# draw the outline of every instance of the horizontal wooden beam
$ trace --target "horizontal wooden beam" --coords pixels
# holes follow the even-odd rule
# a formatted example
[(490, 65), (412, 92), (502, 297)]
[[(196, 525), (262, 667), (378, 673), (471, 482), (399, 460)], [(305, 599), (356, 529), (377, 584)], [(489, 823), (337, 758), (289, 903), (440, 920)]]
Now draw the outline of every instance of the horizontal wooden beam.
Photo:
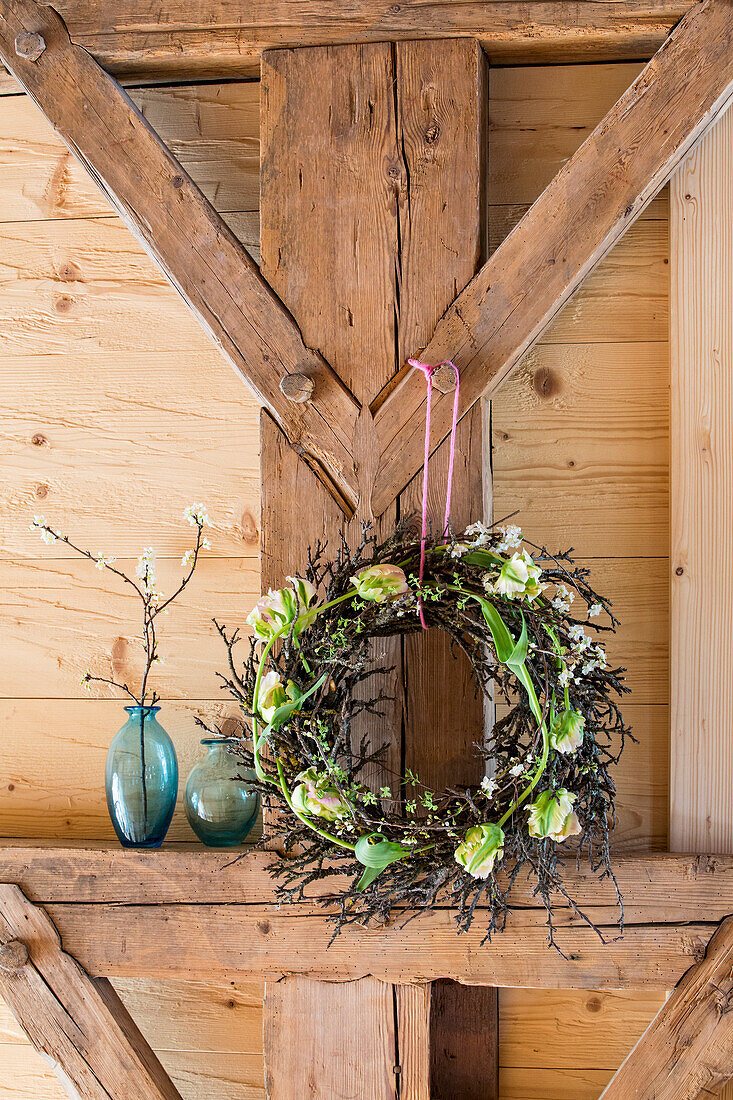
[(536, 911), (512, 911), (506, 930), (484, 944), (485, 928), (479, 912), (471, 931), (458, 936), (452, 911), (436, 910), (407, 924), (367, 929), (355, 925), (346, 929), (331, 943), (333, 931), (323, 912), (311, 906), (227, 905), (120, 905), (52, 904), (45, 907), (61, 934), (64, 947), (92, 974), (207, 980), (215, 972), (233, 980), (273, 980), (288, 973), (324, 980), (343, 981), (370, 976), (401, 985), (447, 978), (472, 985), (608, 989), (636, 988), (669, 989), (703, 953), (716, 925), (706, 922), (628, 925), (621, 940), (615, 925), (601, 926), (607, 940), (604, 946), (594, 932), (575, 918), (566, 924), (558, 918), (557, 940), (565, 957), (547, 944), (546, 914)]
[(690, 6), (693, 0), (592, 0), (573, 5), (564, 0), (498, 0), (476, 3), (465, 0), (437, 0), (429, 5), (420, 0), (358, 0), (312, 0), (296, 5), (289, 0), (173, 0), (120, 0), (112, 6), (107, 0), (55, 0), (54, 5), (68, 23), (73, 40), (87, 49), (110, 72), (182, 79), (258, 74), (261, 51), (272, 48), (426, 38), (476, 37), (494, 62), (517, 63), (648, 58)]
[(480, 910), (470, 933), (458, 936), (451, 909), (438, 909), (401, 927), (398, 919), (385, 929), (350, 927), (329, 946), (332, 929), (320, 905), (277, 906), (273, 881), (267, 870), (273, 855), (252, 851), (233, 864), (231, 853), (172, 847), (153, 852), (129, 851), (106, 845), (33, 845), (20, 841), (0, 848), (0, 880), (20, 885), (28, 897), (47, 908), (68, 950), (93, 974), (206, 977), (213, 970), (239, 976), (275, 978), (290, 972), (339, 981), (372, 975), (399, 984), (447, 977), (469, 984), (599, 988), (671, 988), (692, 963), (700, 957), (719, 920), (733, 912), (733, 857), (660, 855), (619, 857), (614, 866), (625, 904), (626, 930), (618, 941), (614, 886), (570, 862), (564, 877), (569, 892), (605, 932), (606, 945), (558, 899), (555, 917), (559, 942), (567, 958), (547, 947), (546, 913), (533, 895), (530, 881), (518, 881), (506, 930), (484, 945), (485, 924)]
[(733, 995), (733, 917), (723, 922), (710, 941), (705, 958), (687, 973), (672, 993), (603, 1092), (599, 1100), (691, 1100), (716, 1095), (721, 1086), (733, 1077), (733, 1016), (731, 1002)]
[[(707, 0), (695, 5), (648, 65), (556, 177), (445, 314), (420, 358), (433, 364), (451, 358), (461, 370), (461, 416), (482, 396), (493, 393), (575, 290), (643, 210), (695, 142), (724, 110), (733, 95), (733, 0)], [(425, 386), (423, 377), (409, 370), (373, 404), (381, 458), (373, 500), (374, 514), (380, 514), (418, 471), (423, 460)], [(433, 447), (437, 447), (450, 430), (454, 396), (436, 392), (433, 407)]]
[[(0, 8), (0, 56), (58, 132), (239, 373), (277, 421), (292, 446), (308, 461), (348, 513), (354, 509), (357, 493), (351, 445), (359, 405), (322, 358), (305, 345), (295, 321), (259, 273), (255, 263), (121, 88), (83, 49), (71, 43), (65, 25), (53, 9), (30, 0), (4, 0)], [(284, 378), (293, 373), (305, 375), (315, 384), (311, 398), (306, 404), (290, 400), (280, 388)], [(35, 61), (19, 55), (15, 46), (19, 35), (38, 34), (45, 46)]]

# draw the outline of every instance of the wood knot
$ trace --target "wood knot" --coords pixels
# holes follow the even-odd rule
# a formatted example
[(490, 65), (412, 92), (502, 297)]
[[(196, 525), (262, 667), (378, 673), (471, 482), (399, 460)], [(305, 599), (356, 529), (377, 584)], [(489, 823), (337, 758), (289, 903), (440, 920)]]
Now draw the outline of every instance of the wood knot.
[(295, 403), (305, 403), (311, 399), (315, 386), (314, 381), (306, 374), (299, 372), (293, 372), (284, 376), (280, 382), (279, 387), (284, 396)]
[(456, 385), (455, 372), (451, 366), (444, 364), (435, 370), (432, 377), (432, 384), (439, 392), (444, 393), (454, 392)]
[(536, 371), (532, 377), (532, 385), (536, 393), (543, 398), (549, 398), (557, 394), (560, 390), (560, 385), (558, 377), (550, 368), (543, 366)]
[(15, 51), (18, 56), (31, 62), (36, 62), (46, 48), (46, 43), (42, 36), (36, 32), (23, 31), (15, 38)]
[(440, 134), (440, 127), (436, 118), (432, 120), (432, 121), (425, 131), (424, 138), (426, 144), (432, 144), (436, 142)]
[(27, 964), (29, 958), (27, 949), (23, 943), (17, 940), (11, 940), (0, 947), (0, 972), (10, 975), (15, 974)]
[(46, 437), (41, 433), (36, 433), (32, 436), (31, 441), (32, 445), (37, 446), (41, 446), (48, 445), (48, 441)]
[(181, 175), (177, 175), (172, 178), (172, 185), (175, 189), (179, 189), (184, 185), (184, 179)]

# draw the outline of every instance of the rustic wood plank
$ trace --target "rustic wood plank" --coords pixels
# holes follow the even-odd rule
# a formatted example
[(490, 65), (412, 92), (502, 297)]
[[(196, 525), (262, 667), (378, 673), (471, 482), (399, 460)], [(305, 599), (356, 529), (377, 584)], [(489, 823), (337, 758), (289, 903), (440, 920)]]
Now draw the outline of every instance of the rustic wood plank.
[[(289, 1100), (294, 1096), (307, 1100), (324, 1100), (330, 1096), (397, 1097), (395, 1009), (392, 986), (372, 978), (342, 984), (318, 982), (304, 977), (288, 977), (279, 982), (267, 982), (264, 1005), (266, 1066), (265, 1075), (268, 1100)], [(319, 1029), (317, 1050), (313, 1051), (313, 1017), (317, 1012)]]
[[(121, 850), (115, 843), (7, 840), (0, 846), (0, 880), (17, 884), (35, 904), (84, 904), (90, 906), (133, 905), (136, 900), (151, 907), (185, 905), (195, 901), (202, 909), (209, 905), (249, 906), (276, 902), (275, 886), (267, 870), (273, 854), (250, 850), (242, 860), (232, 862), (230, 855), (194, 845), (175, 844), (153, 852)], [(662, 854), (620, 855), (613, 864), (625, 905), (625, 916), (627, 925), (673, 923), (688, 919), (719, 921), (733, 910), (733, 857)], [(616, 916), (616, 894), (610, 880), (598, 881), (584, 862), (579, 868), (572, 858), (562, 872), (568, 891), (584, 910), (592, 907), (602, 925), (611, 923)], [(521, 875), (515, 886), (512, 899), (518, 908), (544, 912), (528, 876)], [(310, 897), (326, 896), (340, 884), (337, 878), (333, 883), (312, 884)], [(558, 898), (558, 919), (562, 918), (566, 906)]]
[[(84, 560), (74, 559), (3, 561), (0, 567), (0, 585), (3, 590), (2, 605), (7, 628), (0, 671), (0, 696), (8, 698), (38, 697), (41, 682), (45, 698), (89, 698), (79, 681), (87, 667), (105, 676), (139, 677), (142, 658), (139, 641), (139, 608), (136, 597), (110, 586), (109, 579)], [(242, 624), (259, 594), (259, 576), (255, 558), (219, 558), (203, 556), (195, 579), (174, 607), (161, 632), (161, 652), (164, 657), (174, 654), (177, 658), (161, 665), (155, 680), (162, 698), (222, 699), (217, 672), (225, 666), (221, 642), (212, 623), (212, 616), (224, 622)], [(180, 559), (157, 559), (161, 590), (170, 592), (181, 575)], [(118, 559), (122, 568), (134, 573), (135, 559)], [(42, 618), (46, 626), (40, 633), (37, 624)]]
[[(37, 532), (29, 531), (29, 517), (40, 511), (60, 529), (72, 533), (79, 544), (120, 557), (135, 558), (144, 545), (152, 545), (159, 556), (179, 559), (192, 542), (182, 511), (193, 501), (205, 501), (212, 519), (212, 555), (256, 559), (259, 541), (258, 405), (232, 372), (223, 370), (219, 354), (198, 331), (192, 344), (185, 343), (186, 307), (176, 301), (176, 311), (181, 315), (184, 344), (179, 351), (102, 351), (3, 357), (0, 375), (0, 416), (3, 425), (4, 459), (0, 479), (0, 549), (4, 558), (62, 558), (70, 553), (58, 543), (42, 547)], [(120, 345), (124, 344), (126, 326), (118, 329)]]
[[(669, 989), (702, 953), (716, 926), (708, 920), (628, 925), (622, 939), (617, 939), (617, 925), (600, 923), (608, 938), (605, 945), (570, 913), (557, 912), (557, 937), (566, 957), (548, 948), (546, 914), (535, 909), (512, 913), (506, 930), (487, 945), (480, 915), (470, 933), (458, 936), (451, 912), (438, 909), (403, 926), (367, 929), (350, 926), (331, 945), (332, 930), (321, 909), (258, 904), (170, 905), (52, 903), (45, 906), (62, 935), (64, 946), (92, 974), (126, 977), (206, 979), (213, 971), (230, 980), (276, 980), (286, 973), (333, 983), (369, 977), (396, 984), (430, 981), (446, 977), (472, 985), (608, 989)], [(590, 907), (590, 915), (602, 921), (604, 914)]]
[[(733, 4), (728, 0), (707, 1), (691, 11), (625, 94), (556, 177), (443, 318), (422, 355), (429, 362), (453, 357), (462, 371), (461, 408), (464, 412), (482, 395), (494, 391), (580, 283), (649, 202), (701, 134), (725, 108), (733, 91)], [(421, 466), (420, 426), (424, 415), (424, 397), (417, 379), (410, 372), (376, 402), (376, 425), (380, 446), (379, 488), (373, 500), (376, 515), (386, 506)], [(434, 403), (435, 438), (443, 439), (450, 428), (451, 399), (443, 396)], [(624, 160), (619, 162), (618, 149), (629, 150)]]
[(601, 1100), (696, 1100), (699, 1094), (710, 1095), (733, 1076), (733, 1021), (730, 1015), (730, 999), (733, 993), (733, 917), (722, 922), (709, 944), (705, 958), (685, 975), (601, 1095)]
[[(538, 1071), (598, 1070), (615, 1071), (629, 1052), (630, 1045), (636, 1041), (664, 1004), (665, 996), (662, 992), (633, 990), (617, 991), (501, 989), (500, 994), (500, 1059), (502, 1069), (524, 1070), (529, 1083)], [(597, 1100), (599, 1087), (591, 1100)]]
[(733, 115), (729, 112), (704, 139), (672, 180), (672, 287), (671, 574), (672, 584), (671, 633), (672, 734), (670, 842), (682, 851), (716, 846), (722, 851), (733, 851), (729, 808), (733, 794), (733, 757), (730, 744), (730, 709), (733, 697), (728, 665), (728, 637), (733, 589), (728, 571), (716, 564), (733, 535), (733, 512), (730, 489), (733, 466), (733, 448), (730, 429), (733, 407), (728, 368), (733, 356), (733, 320), (730, 307), (733, 272), (733, 204), (730, 193), (733, 168)]
[(110, 984), (104, 978), (93, 982), (73, 958), (61, 950), (59, 937), (47, 914), (33, 906), (16, 886), (0, 884), (0, 992), (36, 1048), (52, 1060), (62, 1083), (81, 1100), (181, 1100), (180, 1096)]
[[(492, 423), (495, 513), (500, 517), (520, 508), (517, 520), (529, 538), (554, 550), (573, 546), (579, 560), (604, 556), (649, 558), (667, 556), (669, 531), (669, 349), (666, 343), (536, 345), (492, 400)], [(613, 546), (608, 545), (608, 516), (613, 516)]]
[(471, 989), (471, 1014), (466, 1012), (460, 984), (442, 980), (431, 983), (430, 1004), (431, 1033), (430, 1042), (430, 1081), (432, 1089), (428, 1094), (432, 1100), (452, 1100), (460, 1096), (461, 1100), (499, 1100), (499, 1059), (497, 1055), (499, 1040), (498, 990), (490, 987)]
[(623, 0), (609, 5), (600, 0), (569, 8), (564, 0), (537, 0), (529, 3), (498, 0), (478, 5), (461, 0), (446, 0), (429, 6), (413, 2), (391, 5), (384, 0), (368, 0), (356, 6), (343, 0), (318, 0), (295, 8), (285, 0), (258, 0), (244, 8), (234, 0), (189, 0), (185, 3), (150, 4), (150, 0), (124, 0), (111, 15), (103, 0), (58, 0), (59, 11), (68, 20), (73, 39), (92, 52), (107, 69), (126, 73), (183, 78), (257, 73), (262, 49), (369, 41), (468, 36), (478, 38), (493, 61), (524, 63), (557, 60), (648, 58), (690, 6), (690, 0)]
[[(365, 408), (353, 442), (360, 489), (358, 520), (372, 520), (370, 500), (376, 460), (369, 401), (389, 380), (411, 344), (425, 340), (439, 316), (476, 269), (485, 251), (486, 70), (479, 48), (470, 42), (381, 45), (267, 53), (263, 61), (262, 270), (296, 317), (308, 344), (322, 352)], [(434, 726), (435, 685), (443, 684), (455, 663), (442, 636), (432, 636), (406, 646), (410, 668), (403, 735), (399, 641), (377, 647), (384, 667), (395, 666), (390, 676), (394, 704), (373, 726), (374, 742), (389, 745), (387, 784), (406, 765), (418, 770), (425, 783), (479, 781), (482, 770), (472, 745), (482, 721), (481, 705), (469, 690), (470, 675), (465, 663), (456, 672), (465, 688), (463, 706), (447, 705), (454, 729), (451, 739), (427, 744), (424, 734), (428, 709)], [(263, 419), (263, 585), (279, 585), (283, 576), (301, 567), (307, 545), (326, 535), (335, 543), (341, 518), (316, 504), (305, 516), (297, 501), (314, 496), (287, 458), (273, 427)], [(423, 1095), (429, 1070), (427, 1025), (411, 993), (395, 989), (402, 1096)], [(456, 523), (465, 523), (484, 512), (482, 480), (483, 425), (477, 416), (461, 431), (456, 479)], [(323, 989), (323, 1010), (310, 1015), (313, 1032), (305, 1049), (321, 1050), (323, 1024), (338, 994)], [(386, 537), (397, 516), (414, 511), (417, 501), (413, 488), (383, 516), (378, 531)], [(274, 1051), (272, 1095), (296, 1086), (281, 1053)], [(442, 511), (447, 450), (437, 463), (430, 518)], [(296, 1016), (304, 990), (295, 981), (278, 991), (277, 1013), (284, 1017), (288, 995)], [(395, 1079), (374, 1078), (374, 1095), (393, 1095)], [(368, 1018), (374, 1009), (370, 987), (365, 985), (363, 1012)], [(320, 986), (310, 982), (307, 995), (316, 1004)], [(350, 986), (347, 996), (352, 1009), (359, 988)], [(339, 194), (337, 210), (330, 197)]]
[[(83, 50), (71, 44), (64, 23), (52, 8), (38, 6), (33, 0), (8, 0), (0, 28), (0, 55), (99, 186), (245, 380), (280, 423), (291, 444), (324, 476), (347, 508), (355, 503), (355, 484), (349, 448), (356, 412), (355, 402), (325, 363), (305, 345), (295, 323), (260, 275), (257, 266), (116, 82)], [(278, 389), (282, 376), (294, 370), (306, 371), (318, 382), (312, 401), (303, 407), (288, 401)], [(36, 63), (15, 56), (15, 35), (31, 26), (42, 33), (48, 47)]]
[[(192, 86), (128, 89), (131, 100), (219, 213), (257, 210), (259, 198), (259, 86), (256, 81)], [(27, 95), (8, 97), (2, 104), (3, 145), (0, 149), (0, 222), (34, 219), (61, 219), (112, 215), (109, 203)]]

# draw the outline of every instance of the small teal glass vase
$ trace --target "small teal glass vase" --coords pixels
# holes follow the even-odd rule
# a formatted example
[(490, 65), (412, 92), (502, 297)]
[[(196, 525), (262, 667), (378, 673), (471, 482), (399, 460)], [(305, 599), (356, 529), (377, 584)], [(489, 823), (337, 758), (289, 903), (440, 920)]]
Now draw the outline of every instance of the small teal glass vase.
[(108, 751), (106, 766), (106, 794), (109, 813), (116, 833), (123, 847), (158, 848), (168, 831), (176, 803), (178, 787), (178, 764), (175, 748), (169, 735), (157, 720), (158, 706), (129, 706), (124, 708), (129, 718), (114, 737)]
[(193, 767), (187, 781), (185, 795), (185, 810), (191, 827), (204, 844), (211, 847), (231, 847), (242, 843), (256, 822), (259, 806), (259, 797), (248, 781), (254, 779), (254, 772), (244, 769), (233, 750), (239, 744), (236, 738), (208, 738), (200, 741), (207, 749), (205, 756)]

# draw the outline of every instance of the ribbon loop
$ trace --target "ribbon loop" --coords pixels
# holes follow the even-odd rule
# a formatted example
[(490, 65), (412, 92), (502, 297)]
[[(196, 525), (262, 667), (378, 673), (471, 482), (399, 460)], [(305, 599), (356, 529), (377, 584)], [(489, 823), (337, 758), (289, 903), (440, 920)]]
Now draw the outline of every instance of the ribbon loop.
[[(454, 370), (456, 384), (454, 396), (445, 509), (443, 537), (447, 537), (449, 528), (450, 512), (455, 453), (455, 443), (458, 413), (460, 377), (458, 369), (452, 361), (446, 361), (433, 365), (427, 364), (415, 359), (408, 359), (409, 365), (423, 372), (426, 378), (427, 390), (425, 442), (422, 493), (422, 520), (419, 582), (421, 587), (423, 582), (426, 549), (427, 527), (428, 467), (430, 452), (430, 433), (432, 402), (432, 378), (438, 367), (449, 366)], [(428, 629), (425, 619), (422, 599), (419, 595), (419, 615), (422, 628)]]

